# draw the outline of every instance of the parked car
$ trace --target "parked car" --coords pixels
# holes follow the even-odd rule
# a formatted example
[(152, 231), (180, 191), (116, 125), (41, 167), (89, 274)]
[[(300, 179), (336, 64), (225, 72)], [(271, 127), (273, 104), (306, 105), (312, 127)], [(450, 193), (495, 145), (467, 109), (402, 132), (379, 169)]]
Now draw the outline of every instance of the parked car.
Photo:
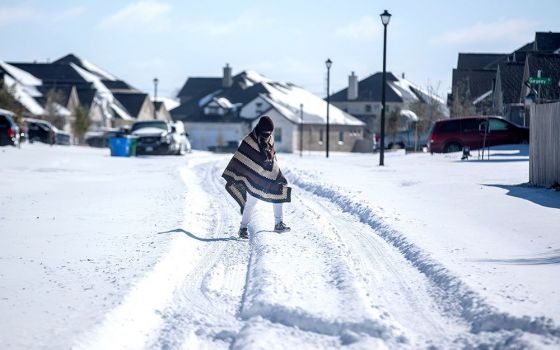
[(20, 146), (20, 129), (15, 122), (13, 113), (6, 110), (0, 109), (0, 146), (12, 145), (13, 146)]
[(174, 123), (160, 120), (150, 120), (148, 121), (141, 121), (135, 122), (132, 126), (130, 133), (137, 138), (136, 154), (172, 154), (179, 155), (191, 151), (191, 145), (182, 122), (178, 122)]
[(462, 150), (466, 146), (472, 149), (478, 149), (485, 147), (508, 144), (528, 143), (529, 139), (529, 129), (526, 127), (519, 126), (496, 116), (479, 116), (475, 117), (468, 117), (439, 120), (434, 123), (429, 134), (427, 147), (429, 152), (434, 153), (440, 153), (457, 152)]
[(109, 147), (109, 138), (114, 137), (123, 132), (118, 129), (106, 129), (108, 130), (103, 130), (91, 131), (87, 132), (85, 136), (85, 142), (91, 147), (95, 147), (102, 148)]
[(30, 118), (25, 118), (24, 120), (26, 124), (27, 132), (27, 137), (30, 143), (37, 141), (50, 144), (71, 145), (71, 138), (70, 134), (60, 130), (54, 126), (48, 121)]

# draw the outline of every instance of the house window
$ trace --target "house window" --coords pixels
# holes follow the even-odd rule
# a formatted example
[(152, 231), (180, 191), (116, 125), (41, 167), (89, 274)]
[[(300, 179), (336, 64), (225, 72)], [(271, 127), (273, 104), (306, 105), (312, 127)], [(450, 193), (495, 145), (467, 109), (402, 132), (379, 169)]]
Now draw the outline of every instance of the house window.
[(274, 131), (274, 141), (280, 143), (282, 142), (282, 129), (280, 128), (276, 128)]
[(340, 145), (344, 144), (344, 133), (343, 131), (339, 131), (339, 135), (338, 144)]
[(323, 137), (324, 137), (323, 133), (323, 129), (320, 129), (319, 132), (319, 139), (318, 143), (321, 144), (323, 144)]
[(372, 106), (370, 104), (366, 104), (365, 107), (365, 112), (367, 113), (371, 113), (372, 111)]
[(211, 115), (215, 115), (219, 114), (219, 107), (217, 106), (208, 106), (207, 109), (207, 114)]
[(262, 102), (256, 102), (256, 113), (258, 114), (262, 113)]

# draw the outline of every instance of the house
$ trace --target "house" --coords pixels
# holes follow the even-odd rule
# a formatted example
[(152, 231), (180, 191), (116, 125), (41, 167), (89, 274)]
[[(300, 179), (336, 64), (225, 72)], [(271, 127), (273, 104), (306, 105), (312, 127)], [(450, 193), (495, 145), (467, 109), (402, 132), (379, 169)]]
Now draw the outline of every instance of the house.
[[(523, 70), (522, 82), (527, 82), (527, 84), (522, 84), (521, 89), (521, 99), (525, 99), (531, 92), (536, 95), (535, 103), (548, 103), (560, 101), (560, 54), (550, 53), (532, 53), (527, 56)], [(532, 84), (528, 81), (530, 77), (540, 77), (549, 79), (550, 83), (538, 84)]]
[(493, 92), (492, 103), (496, 115), (504, 116), (505, 119), (520, 125), (527, 125), (525, 118), (524, 105), (521, 101), (521, 92), (523, 81), (524, 64), (516, 62), (500, 63), (497, 70), (495, 87)]
[[(430, 115), (420, 115), (421, 119), (439, 116), (447, 116), (448, 112), (444, 102), (436, 95), (419, 87), (405, 78), (404, 74), (399, 78), (391, 72), (387, 72), (385, 85), (386, 121), (393, 112), (398, 112), (398, 131), (398, 136), (394, 133), (388, 133), (387, 143), (403, 143), (407, 146), (413, 147), (415, 136), (414, 124), (419, 121), (419, 117), (412, 109), (418, 109), (416, 105), (423, 105), (425, 113)], [(381, 90), (383, 75), (380, 71), (360, 81), (353, 71), (348, 79), (348, 87), (334, 93), (330, 97), (330, 102), (334, 105), (357, 118), (366, 124), (365, 138), (372, 141), (372, 136), (380, 134), (380, 119), (382, 107), (382, 94)], [(388, 126), (386, 122), (386, 131)], [(391, 138), (399, 138), (394, 140)]]
[[(60, 127), (70, 132), (73, 121), (73, 112), (77, 106), (82, 106), (87, 109), (92, 129), (129, 125), (138, 120), (155, 118), (154, 107), (148, 95), (140, 91), (90, 62), (74, 55), (69, 54), (51, 63), (31, 63), (19, 62), (3, 63), (0, 73), (8, 77), (4, 79), (5, 83), (18, 88), (18, 96), (26, 95), (23, 99), (31, 116), (43, 116), (54, 113), (60, 116)], [(164, 112), (161, 118), (170, 118)]]
[[(189, 78), (177, 96), (182, 103), (171, 111), (172, 119), (183, 121), (190, 135), (192, 146), (196, 149), (205, 149), (218, 146), (237, 145), (252, 128), (260, 116), (265, 114), (270, 116), (275, 124), (274, 140), (278, 152), (293, 152), (301, 148), (307, 150), (324, 150), (326, 139), (326, 121), (327, 105), (324, 100), (291, 83), (275, 82), (254, 71), (245, 71), (233, 76), (231, 66), (225, 65), (222, 78)], [(362, 138), (364, 125), (360, 120), (331, 105), (329, 111), (329, 123), (330, 129), (329, 142), (331, 151), (352, 151), (355, 143)]]
[(452, 91), (448, 98), (447, 104), (450, 109), (452, 116), (460, 116), (478, 114), (487, 114), (492, 113), (492, 93), (499, 63), (508, 62), (508, 54), (502, 53), (497, 54), (489, 53), (459, 53), (458, 57), (457, 68), (453, 69), (452, 76)]
[[(466, 53), (459, 53), (457, 68), (453, 70), (452, 91), (448, 98), (448, 104), (454, 116), (478, 114), (496, 114), (518, 124), (527, 124), (527, 116), (528, 110), (524, 103), (525, 98), (529, 93), (526, 83), (529, 76), (528, 67), (535, 70), (534, 74), (540, 71), (553, 69), (550, 57), (560, 54), (560, 33), (546, 32), (536, 32), (534, 40), (522, 46), (509, 54)], [(550, 87), (544, 94), (550, 94), (549, 101), (554, 94)], [(542, 55), (548, 56), (550, 59), (544, 59)], [(542, 69), (534, 68), (542, 65)]]

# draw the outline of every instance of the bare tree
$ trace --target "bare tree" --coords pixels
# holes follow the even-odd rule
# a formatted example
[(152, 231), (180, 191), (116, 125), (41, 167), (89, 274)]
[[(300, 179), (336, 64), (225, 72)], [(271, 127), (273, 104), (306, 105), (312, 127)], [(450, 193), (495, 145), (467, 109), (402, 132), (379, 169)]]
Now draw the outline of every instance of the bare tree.
[(78, 106), (74, 111), (74, 120), (72, 125), (73, 135), (77, 138), (78, 144), (83, 143), (85, 134), (91, 125), (91, 121), (88, 116), (88, 110), (82, 106)]
[(425, 136), (432, 125), (435, 121), (444, 117), (445, 116), (443, 108), (445, 108), (440, 100), (438, 100), (440, 83), (433, 85), (428, 83), (426, 87), (427, 96), (422, 100), (415, 101), (410, 106), (410, 110), (414, 112), (417, 115), (418, 119), (414, 124), (415, 151), (419, 150), (418, 149), (420, 139), (423, 135)]
[(0, 108), (8, 110), (14, 113), (15, 117), (15, 121), (20, 127), (24, 124), (23, 120), (25, 109), (14, 97), (15, 93), (14, 87), (8, 88), (4, 85), (3, 80), (0, 80)]
[(451, 117), (457, 117), (475, 115), (475, 107), (471, 96), (469, 87), (468, 80), (463, 80), (458, 82), (457, 86), (453, 89), (453, 98), (450, 109)]
[(397, 136), (398, 132), (402, 131), (406, 124), (404, 119), (401, 115), (401, 109), (398, 107), (392, 110), (391, 110), (388, 116), (386, 128), (387, 134), (391, 136), (393, 144)]
[(51, 89), (47, 93), (47, 101), (45, 107), (45, 114), (42, 118), (48, 121), (56, 127), (62, 130), (66, 124), (66, 119), (62, 114), (61, 116), (60, 110), (64, 102), (64, 96), (62, 92), (58, 90)]

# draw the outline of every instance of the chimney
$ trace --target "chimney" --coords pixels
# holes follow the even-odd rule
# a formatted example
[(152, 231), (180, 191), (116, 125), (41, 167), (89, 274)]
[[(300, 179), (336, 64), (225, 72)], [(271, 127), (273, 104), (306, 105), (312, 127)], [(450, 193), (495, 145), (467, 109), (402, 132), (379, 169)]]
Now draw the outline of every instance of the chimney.
[(402, 79), (405, 79), (405, 74), (406, 73), (402, 72)]
[(222, 87), (227, 88), (231, 87), (233, 83), (232, 76), (232, 70), (230, 66), (226, 62), (226, 66), (223, 69), (223, 76)]
[(352, 72), (348, 79), (349, 83), (349, 84), (347, 92), (347, 96), (348, 100), (356, 100), (358, 97), (358, 77)]

